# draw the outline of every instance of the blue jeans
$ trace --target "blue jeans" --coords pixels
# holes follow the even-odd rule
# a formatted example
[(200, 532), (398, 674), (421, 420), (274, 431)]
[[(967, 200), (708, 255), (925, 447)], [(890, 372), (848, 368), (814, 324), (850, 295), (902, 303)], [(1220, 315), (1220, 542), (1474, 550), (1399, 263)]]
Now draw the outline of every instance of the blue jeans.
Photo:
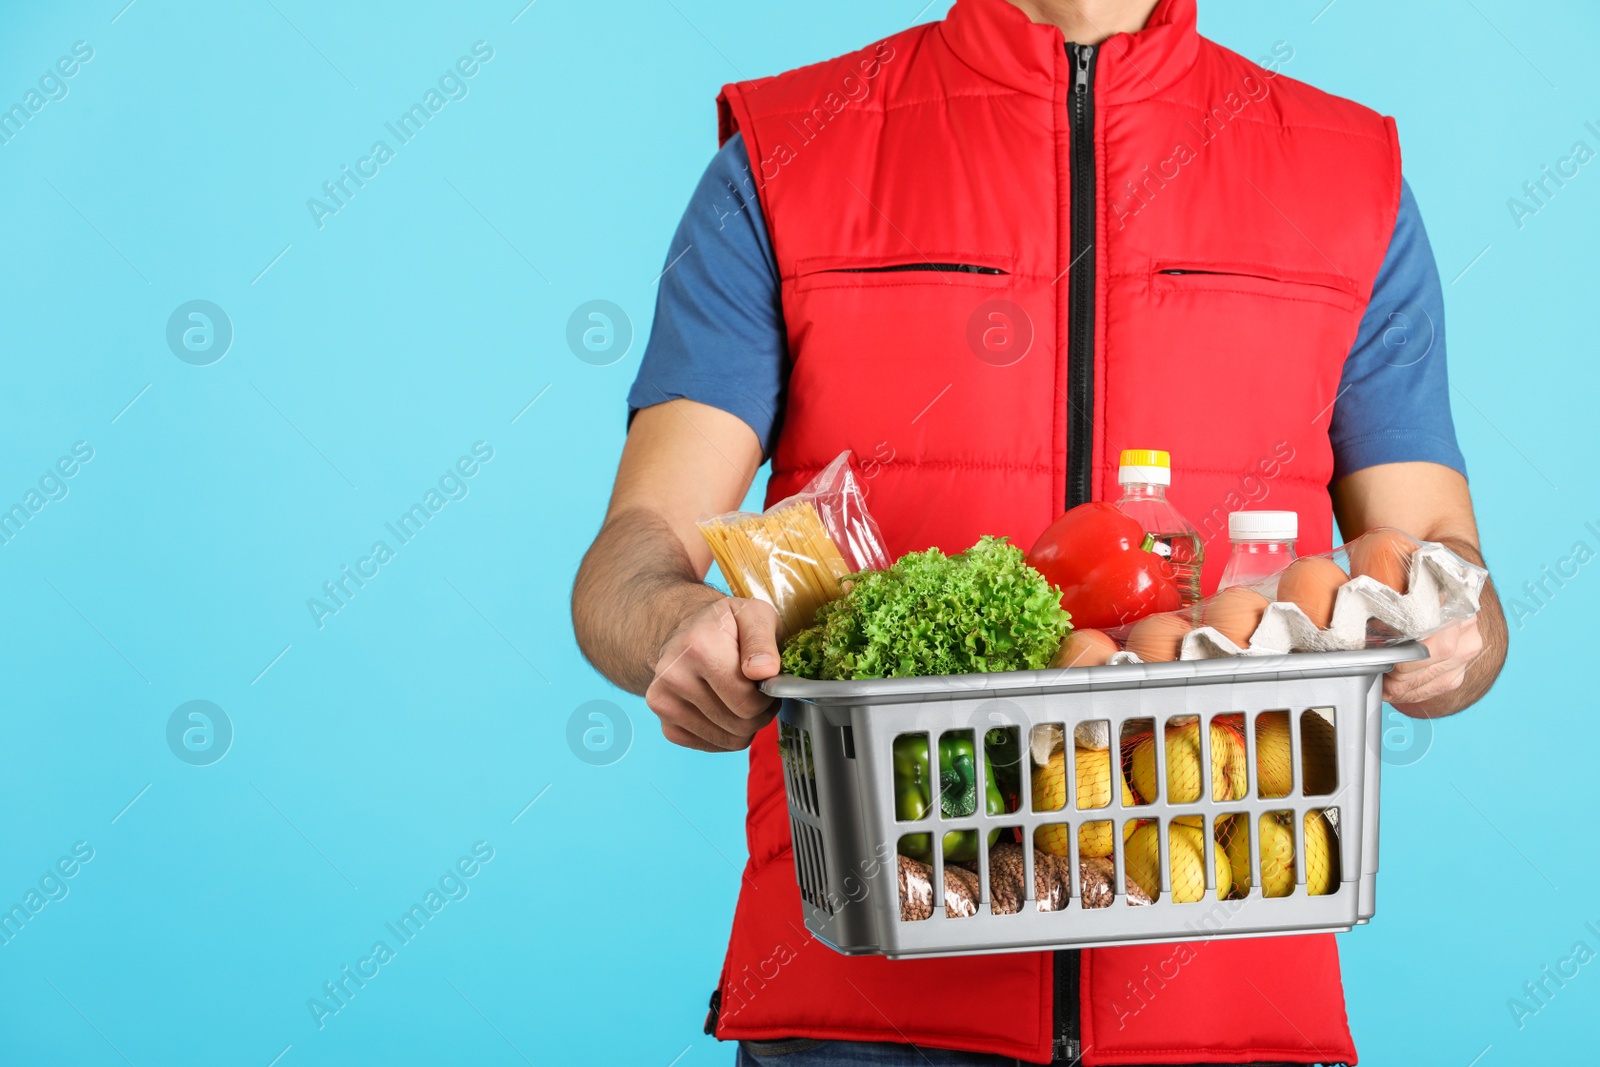
[(795, 1038), (786, 1040), (755, 1042), (740, 1042), (735, 1067), (930, 1067), (1019, 1067), (1020, 1061), (995, 1055), (925, 1048), (902, 1044), (811, 1040)]

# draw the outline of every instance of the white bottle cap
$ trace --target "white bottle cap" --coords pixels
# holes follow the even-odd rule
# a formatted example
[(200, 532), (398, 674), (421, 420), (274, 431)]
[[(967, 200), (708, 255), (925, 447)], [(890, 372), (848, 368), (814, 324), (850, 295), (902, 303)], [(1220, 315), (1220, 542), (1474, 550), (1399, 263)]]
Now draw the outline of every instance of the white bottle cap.
[(1151, 484), (1163, 486), (1171, 486), (1171, 468), (1148, 466), (1119, 466), (1118, 481), (1119, 485), (1140, 484)]
[(1241, 541), (1289, 542), (1296, 540), (1298, 535), (1298, 514), (1291, 511), (1237, 511), (1230, 513), (1228, 523), (1230, 540)]

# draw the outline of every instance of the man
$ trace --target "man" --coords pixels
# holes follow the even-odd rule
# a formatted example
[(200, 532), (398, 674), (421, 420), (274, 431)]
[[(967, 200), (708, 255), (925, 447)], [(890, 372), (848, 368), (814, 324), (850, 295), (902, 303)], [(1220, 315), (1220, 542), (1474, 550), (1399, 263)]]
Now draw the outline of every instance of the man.
[[(756, 686), (780, 670), (773, 610), (703, 584), (710, 560), (694, 521), (737, 508), (762, 462), (771, 459), (768, 502), (793, 493), (844, 448), (867, 467), (871, 506), (894, 555), (932, 545), (958, 552), (989, 532), (1027, 546), (1064, 508), (1111, 494), (1122, 447), (1170, 449), (1176, 502), (1207, 534), (1206, 591), (1213, 589), (1227, 552), (1225, 513), (1248, 504), (1299, 512), (1302, 553), (1328, 550), (1335, 515), (1346, 540), (1377, 526), (1396, 526), (1480, 562), (1475, 520), (1449, 413), (1440, 284), (1387, 118), (1277, 75), (1293, 50), (1278, 48), (1263, 69), (1197, 36), (1194, 0), (958, 0), (950, 15), (849, 55), (772, 78), (727, 86), (721, 99), (724, 144), (683, 219), (662, 282), (653, 334), (629, 403), (633, 416), (609, 511), (574, 585), (574, 624), (585, 655), (614, 682), (645, 697), (670, 742), (708, 752), (750, 749), (749, 864), (708, 1029), (741, 1042), (741, 1063), (783, 1056), (793, 1064), (1063, 1062), (1106, 1064), (1354, 1061), (1331, 935), (913, 961), (841, 957), (803, 933), (770, 702)], [(1505, 657), (1505, 621), (1491, 592), (1478, 617), (1433, 637), (1430, 660), (1397, 668), (1384, 682), (1385, 699), (1412, 716), (1451, 715), (1486, 693)]]

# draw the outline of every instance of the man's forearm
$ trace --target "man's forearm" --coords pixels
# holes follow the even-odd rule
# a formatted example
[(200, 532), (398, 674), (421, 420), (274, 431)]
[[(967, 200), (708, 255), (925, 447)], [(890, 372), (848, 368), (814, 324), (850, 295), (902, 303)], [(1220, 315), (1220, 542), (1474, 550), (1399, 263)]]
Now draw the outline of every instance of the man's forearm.
[[(1501, 671), (1507, 654), (1509, 637), (1507, 624), (1491, 579), (1484, 587), (1477, 619), (1478, 629), (1483, 642), (1483, 651), (1467, 669), (1462, 685), (1456, 690), (1417, 704), (1408, 704), (1400, 707), (1406, 714), (1423, 718), (1443, 717), (1462, 711), (1486, 695)], [(1484, 566), (1482, 554), (1475, 545), (1460, 538), (1442, 537), (1439, 541), (1463, 558), (1480, 566)]]
[(574, 628), (580, 649), (595, 668), (619, 687), (637, 694), (643, 694), (653, 679), (656, 655), (687, 615), (724, 595), (701, 581), (680, 541), (661, 517), (644, 509), (634, 509), (611, 516), (585, 556), (574, 585), (572, 601)]

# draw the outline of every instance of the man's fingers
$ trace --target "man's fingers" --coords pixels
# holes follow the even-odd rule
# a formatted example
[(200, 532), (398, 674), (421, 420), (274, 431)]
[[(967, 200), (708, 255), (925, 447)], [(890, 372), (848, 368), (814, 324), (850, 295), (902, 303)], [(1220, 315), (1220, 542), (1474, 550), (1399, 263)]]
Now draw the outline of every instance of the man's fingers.
[(1409, 688), (1404, 692), (1391, 695), (1386, 692), (1384, 699), (1402, 710), (1406, 707), (1421, 704), (1454, 691), (1464, 684), (1466, 674), (1464, 666), (1437, 679), (1417, 687)]
[(697, 628), (690, 634), (685, 650), (658, 670), (656, 683), (696, 705), (715, 722), (735, 733), (754, 732), (742, 729), (741, 721), (759, 717), (773, 702), (739, 671), (736, 625), (730, 615)]
[(682, 747), (705, 752), (717, 752), (728, 751), (710, 744), (697, 736), (673, 724), (662, 720), (662, 727), (663, 736), (671, 743)]
[(722, 673), (714, 675), (696, 676), (680, 679), (675, 691), (695, 706), (715, 724), (732, 735), (747, 739), (755, 734), (770, 716), (765, 714), (775, 702), (747, 681)]
[(1417, 674), (1386, 678), (1383, 693), (1384, 699), (1392, 702), (1414, 703), (1419, 702), (1418, 694), (1430, 689), (1441, 679), (1460, 670), (1460, 666), (1452, 663), (1435, 663), (1429, 665), (1427, 670)]
[(778, 674), (781, 668), (776, 635), (778, 619), (770, 604), (727, 597), (688, 617), (661, 653), (655, 667), (655, 677), (646, 693), (646, 704), (661, 718), (664, 737), (675, 743), (702, 750), (726, 751), (747, 748), (756, 732), (773, 718), (777, 702), (759, 691), (757, 680)]
[[(750, 726), (772, 709), (776, 701), (747, 680), (722, 672), (707, 675), (703, 683), (706, 702), (696, 699), (712, 717), (734, 732), (754, 734), (756, 727)], [(732, 721), (721, 720), (715, 712), (730, 716)]]
[(1484, 648), (1484, 643), (1481, 631), (1477, 623), (1477, 616), (1473, 615), (1462, 624), (1460, 635), (1456, 650), (1457, 657), (1468, 663), (1476, 659), (1482, 652)]
[(740, 668), (746, 678), (757, 681), (772, 677), (780, 672), (781, 664), (776, 634), (778, 619), (774, 609), (764, 602), (752, 600), (733, 601), (733, 612), (738, 628)]
[(1430, 685), (1443, 675), (1460, 668), (1481, 652), (1482, 642), (1473, 617), (1439, 632), (1423, 641), (1430, 654), (1428, 659), (1397, 664), (1386, 677), (1384, 688), (1386, 700), (1390, 693), (1401, 694)]
[(1398, 664), (1391, 673), (1402, 676), (1415, 674), (1420, 676), (1437, 669), (1440, 664), (1451, 660), (1456, 652), (1460, 635), (1460, 626), (1450, 626), (1422, 641), (1430, 654), (1428, 659)]
[(646, 693), (646, 703), (662, 720), (664, 734), (669, 724), (698, 738), (717, 751), (731, 751), (746, 747), (749, 741), (716, 724), (689, 698), (657, 683)]
[[(722, 704), (741, 719), (757, 719), (770, 709), (774, 700), (760, 692), (753, 679), (773, 676), (780, 671), (776, 641), (777, 618), (772, 608), (762, 601), (728, 599), (725, 613), (718, 616), (714, 628), (699, 639), (705, 648), (692, 656), (691, 669), (708, 683)], [(754, 666), (748, 666), (752, 656), (758, 661)]]

